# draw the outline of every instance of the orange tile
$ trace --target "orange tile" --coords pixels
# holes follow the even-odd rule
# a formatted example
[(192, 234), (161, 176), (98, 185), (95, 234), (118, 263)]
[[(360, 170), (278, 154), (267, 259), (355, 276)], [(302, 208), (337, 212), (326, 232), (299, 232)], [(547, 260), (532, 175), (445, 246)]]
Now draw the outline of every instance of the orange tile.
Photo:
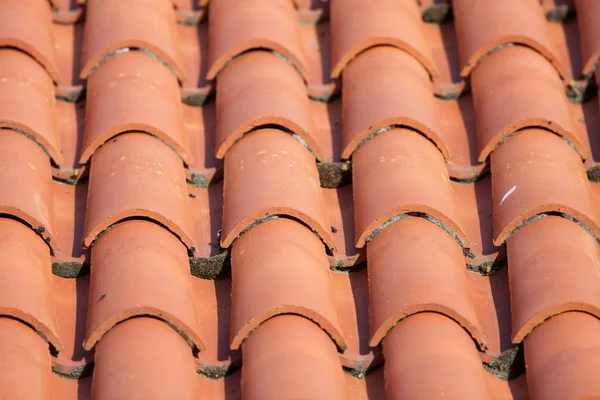
[(16, 130), (28, 136), (42, 148), (55, 164), (60, 165), (64, 162), (61, 152), (60, 139), (57, 130), (56, 112), (53, 83), (46, 71), (33, 59), (22, 52), (12, 49), (0, 49), (0, 62), (3, 66), (0, 76), (0, 127)]
[(564, 87), (557, 73), (544, 58), (532, 50), (521, 46), (516, 46), (498, 51), (486, 58), (485, 62), (473, 71), (471, 78), (473, 101), (477, 126), (479, 161), (484, 162), (492, 151), (515, 132), (527, 128), (539, 128), (551, 131), (569, 141), (584, 160), (590, 157), (589, 144), (585, 137), (581, 137), (572, 120)]
[[(52, 15), (49, 1), (43, 0), (5, 0), (1, 6), (0, 19), (0, 46), (18, 49), (31, 56), (43, 66), (54, 82), (59, 82), (59, 77), (56, 55), (54, 47), (52, 31)], [(29, 27), (36, 27), (30, 30)], [(9, 66), (3, 63), (4, 67)]]
[[(212, 90), (212, 84), (207, 81), (206, 76), (208, 68), (208, 24), (182, 25), (180, 22), (177, 26), (179, 41), (179, 46), (181, 50), (185, 72), (188, 79), (183, 83), (182, 90), (182, 99), (185, 103), (197, 105), (205, 102)], [(187, 11), (183, 18), (199, 18), (205, 11), (196, 10), (194, 11)], [(182, 8), (177, 8), (178, 18), (181, 16)], [(191, 0), (186, 0), (185, 3), (191, 3)]]
[(125, 320), (141, 316), (150, 316), (166, 321), (189, 342), (193, 349), (200, 350), (205, 349), (202, 339), (202, 331), (199, 323), (185, 245), (167, 230), (156, 224), (148, 221), (131, 220), (122, 223), (104, 233), (93, 246), (91, 256), (92, 260), (88, 312), (84, 348), (89, 351), (112, 328)]
[(582, 311), (600, 317), (600, 281), (597, 270), (597, 264), (600, 257), (600, 248), (592, 236), (576, 223), (557, 216), (548, 216), (525, 226), (508, 241), (507, 246), (509, 264), (512, 310), (513, 342), (519, 343), (536, 327), (552, 316), (568, 311)]
[(416, 215), (435, 219), (465, 248), (469, 248), (469, 242), (460, 224), (456, 197), (452, 189), (447, 171), (441, 154), (431, 142), (414, 131), (404, 128), (396, 128), (380, 134), (359, 149), (353, 156), (353, 184), (355, 207), (355, 228), (356, 246), (361, 247), (395, 218), (404, 218)]
[(91, 400), (91, 388), (92, 378), (90, 377), (79, 379), (66, 379), (57, 375), (53, 375), (51, 376), (53, 388), (54, 399), (73, 400)]
[(376, 346), (397, 323), (410, 315), (422, 312), (434, 312), (443, 314), (456, 321), (467, 331), (482, 350), (487, 349), (486, 341), (475, 312), (473, 295), (470, 290), (467, 278), (462, 250), (453, 238), (437, 226), (421, 218), (410, 218), (396, 223), (380, 232), (367, 246), (369, 285), (370, 346)]
[(351, 185), (347, 185), (333, 189), (322, 189), (324, 200), (328, 210), (328, 218), (333, 228), (332, 231), (337, 248), (329, 258), (330, 265), (333, 269), (340, 270), (355, 267), (365, 262), (365, 253), (363, 249), (358, 249), (355, 247), (354, 228), (354, 204)]
[(52, 284), (58, 327), (64, 347), (59, 354), (52, 357), (52, 371), (60, 375), (64, 380), (82, 379), (89, 375), (93, 368), (93, 354), (85, 350), (82, 345), (85, 338), (85, 327), (87, 315), (89, 291), (89, 276), (85, 276), (75, 279), (67, 279), (52, 275)]
[(439, 130), (433, 88), (426, 71), (410, 54), (389, 46), (380, 46), (369, 50), (359, 55), (344, 71), (343, 78), (346, 85), (342, 93), (343, 107), (343, 145), (342, 158), (349, 159), (354, 152), (373, 137), (387, 129), (403, 126), (416, 130), (431, 140), (446, 158), (449, 156), (449, 149), (443, 132)]
[[(317, 136), (319, 131), (315, 130), (305, 84), (293, 66), (277, 55), (263, 51), (255, 51), (237, 57), (220, 73), (216, 88), (216, 154), (218, 158), (223, 158), (228, 150), (248, 132), (268, 126), (275, 126), (301, 138), (318, 160), (324, 161), (321, 143), (328, 138)], [(269, 71), (267, 76), (264, 71)]]
[(600, 13), (600, 4), (593, 0), (574, 0), (575, 6), (577, 10), (577, 25), (579, 30), (580, 48), (584, 75), (591, 75), (596, 68), (598, 59), (600, 58), (600, 34), (599, 27), (597, 23), (597, 18)]
[(475, 2), (468, 0), (454, 0), (453, 7), (456, 29), (459, 45), (459, 52), (461, 63), (461, 76), (466, 77), (480, 63), (487, 61), (486, 55), (501, 46), (509, 44), (517, 44), (531, 48), (543, 55), (554, 67), (564, 79), (570, 78), (570, 72), (566, 69), (564, 60), (558, 58), (555, 44), (549, 39), (547, 24), (544, 14), (544, 10), (538, 0), (509, 0), (501, 1), (487, 0)]
[(53, 248), (58, 248), (58, 242), (56, 236), (56, 224), (54, 219), (51, 170), (48, 158), (39, 146), (23, 134), (7, 129), (0, 129), (0, 185), (3, 189), (0, 193), (0, 212), (22, 221), (29, 226)]
[(165, 399), (189, 400), (201, 398), (199, 381), (195, 370), (194, 359), (188, 345), (173, 329), (163, 322), (153, 318), (141, 317), (128, 320), (116, 326), (96, 345), (95, 360), (91, 394), (93, 399)]
[(300, 142), (287, 133), (272, 129), (262, 129), (248, 135), (228, 151), (225, 161), (223, 222), (221, 241), (221, 247), (227, 247), (240, 235), (256, 223), (274, 216), (286, 216), (295, 218), (306, 224), (322, 239), (329, 249), (334, 250), (335, 246), (313, 156)]
[(329, 4), (328, 0), (293, 0), (298, 12), (298, 16), (300, 20), (304, 26), (311, 25), (317, 26), (319, 22), (321, 22), (327, 19), (329, 15)]
[(323, 244), (311, 231), (297, 222), (282, 218), (275, 220), (263, 222), (250, 230), (234, 242), (231, 251), (232, 284), (231, 328), (230, 333), (232, 349), (238, 349), (244, 340), (266, 320), (280, 314), (297, 314), (316, 322), (334, 341), (341, 350), (347, 347), (341, 331), (339, 319), (335, 306), (327, 258)]
[(439, 314), (426, 312), (414, 315), (401, 322), (388, 333), (383, 342), (383, 348), (386, 359), (384, 366), (387, 397), (393, 399), (398, 398), (424, 398), (473, 399), (487, 399), (491, 398), (487, 382), (486, 375), (472, 340), (465, 330), (452, 320)]
[(249, 399), (312, 399), (327, 400), (348, 399), (348, 394), (344, 375), (336, 353), (335, 345), (319, 327), (308, 319), (294, 315), (282, 315), (270, 319), (253, 332), (243, 345), (244, 363), (242, 367), (242, 397)]
[(86, 7), (86, 21), (85, 25), (80, 77), (84, 79), (109, 58), (125, 49), (139, 49), (152, 54), (158, 58), (155, 62), (164, 63), (172, 70), (182, 83), (186, 80), (182, 57), (178, 44), (178, 37), (175, 11), (170, 3), (160, 0), (135, 0), (124, 2), (117, 0), (88, 0)]
[(211, 102), (200, 107), (182, 104), (184, 128), (186, 132), (190, 145), (193, 162), (188, 163), (188, 168), (186, 169), (187, 179), (192, 185), (204, 188), (212, 185), (219, 181), (223, 176), (223, 164), (222, 160), (217, 159), (215, 155), (215, 145), (216, 137), (215, 132), (216, 126), (216, 116), (215, 103)]
[(47, 343), (29, 327), (21, 322), (8, 318), (0, 318), (0, 359), (0, 396), (7, 399), (26, 400), (30, 399), (49, 400), (53, 399), (51, 365)]
[(370, 0), (348, 0), (342, 1), (336, 0), (330, 2), (332, 41), (332, 62), (333, 68), (331, 74), (333, 78), (339, 77), (343, 69), (360, 53), (369, 48), (384, 45), (394, 46), (407, 52), (420, 62), (432, 77), (438, 76), (438, 72), (432, 58), (431, 49), (428, 43), (417, 2), (410, 0), (380, 0), (374, 8)]
[(84, 228), (84, 246), (89, 247), (100, 234), (114, 224), (131, 217), (150, 219), (164, 226), (176, 235), (191, 251), (195, 249), (193, 224), (189, 212), (189, 203), (183, 164), (176, 154), (163, 143), (148, 135), (140, 133), (129, 133), (115, 138), (98, 150), (94, 156), (90, 172), (87, 207)]
[(331, 272), (330, 274), (333, 290), (335, 303), (340, 322), (341, 331), (347, 345), (345, 351), (339, 355), (341, 363), (350, 374), (364, 378), (366, 373), (371, 371), (383, 362), (380, 346), (373, 348), (369, 347), (369, 293), (366, 268), (356, 272)]
[(57, 320), (57, 315), (54, 305), (52, 279), (50, 264), (50, 252), (46, 243), (27, 227), (23, 224), (15, 220), (0, 217), (0, 283), (0, 314), (9, 316), (24, 322), (45, 338), (56, 351), (61, 351), (63, 346)]
[(593, 232), (596, 237), (600, 236), (599, 219), (584, 168), (580, 158), (572, 148), (559, 137), (545, 130), (537, 129), (527, 129), (516, 134), (506, 141), (492, 153), (491, 160), (494, 230), (494, 244), (500, 245), (519, 229), (541, 213), (559, 212), (576, 219)]
[(58, 249), (54, 249), (52, 255), (53, 273), (64, 278), (75, 278), (84, 272), (83, 268), (85, 264), (89, 264), (89, 259), (88, 252), (81, 247), (87, 195), (87, 183), (81, 183), (75, 186), (53, 181), (52, 186), (54, 201), (54, 215), (56, 223)]
[[(56, 97), (70, 101), (73, 101), (81, 96), (83, 88), (83, 82), (79, 76), (80, 58), (83, 40), (83, 23), (74, 24), (56, 23), (52, 25), (54, 41), (54, 45), (57, 57), (57, 66), (60, 78), (57, 83), (56, 92)], [(60, 10), (54, 12), (55, 21), (57, 14), (64, 18), (80, 18), (77, 14), (81, 14), (82, 9), (78, 7), (72, 11)]]
[(240, 2), (236, 0), (220, 0), (212, 3), (209, 12), (209, 69), (206, 77), (212, 81), (222, 69), (226, 67), (227, 63), (239, 55), (250, 50), (266, 49), (280, 53), (284, 57), (299, 71), (305, 81), (309, 81), (305, 55), (301, 43), (300, 32), (295, 9), (290, 0), (255, 0)]
[[(319, 101), (331, 101), (335, 94), (339, 94), (341, 87), (339, 80), (332, 79), (330, 75), (331, 69), (331, 34), (329, 21), (327, 20), (314, 24), (300, 23), (300, 30), (302, 43), (306, 57), (308, 70), (308, 78), (307, 87), (310, 98)], [(301, 19), (311, 15), (317, 18), (324, 18), (324, 11), (328, 12), (328, 2), (319, 0), (308, 0), (312, 2), (310, 11), (303, 9), (298, 9), (298, 13)]]
[(596, 318), (585, 313), (575, 312), (566, 312), (550, 319), (534, 330), (525, 340), (525, 357), (527, 365), (527, 382), (531, 398), (542, 398), (550, 400), (567, 399), (592, 399), (600, 396), (600, 382), (597, 377), (597, 372), (600, 367), (600, 321)]
[(210, 280), (191, 277), (192, 283), (196, 297), (196, 306), (203, 332), (203, 339), (206, 349), (197, 354), (198, 373), (208, 379), (220, 379), (238, 369), (241, 363), (241, 352), (230, 350), (230, 324), (231, 302), (231, 279)]
[(79, 162), (85, 165), (100, 146), (118, 134), (130, 131), (138, 131), (145, 132), (157, 137), (171, 148), (186, 162), (193, 162), (189, 141), (184, 129), (180, 99), (180, 93), (176, 77), (168, 69), (151, 57), (140, 52), (131, 51), (123, 54), (115, 55), (103, 63), (88, 80), (87, 89), (85, 128)]
[(81, 150), (84, 129), (85, 111), (85, 102), (70, 102), (59, 100), (56, 103), (56, 117), (57, 131), (60, 139), (63, 161), (61, 166), (52, 165), (52, 174), (54, 178), (64, 183), (75, 184), (87, 176), (88, 170), (86, 165), (79, 164), (79, 157)]

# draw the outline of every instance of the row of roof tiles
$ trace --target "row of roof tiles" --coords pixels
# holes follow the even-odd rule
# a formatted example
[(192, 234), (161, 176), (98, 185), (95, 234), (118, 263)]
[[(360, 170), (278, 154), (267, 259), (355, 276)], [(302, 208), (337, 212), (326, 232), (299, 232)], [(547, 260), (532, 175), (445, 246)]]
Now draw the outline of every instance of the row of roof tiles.
[[(223, 151), (225, 169), (221, 246), (231, 247), (232, 289), (231, 347), (243, 349), (242, 392), (250, 398), (270, 398), (272, 386), (260, 383), (275, 376), (281, 392), (291, 397), (340, 398), (350, 396), (336, 350), (350, 348), (332, 282), (336, 279), (328, 270), (327, 249), (331, 254), (337, 247), (315, 161), (317, 145), (310, 142), (309, 91), (299, 79), (308, 76), (289, 50), (302, 49), (297, 35), (281, 48), (265, 46), (286, 56), (298, 71), (268, 53), (247, 53), (227, 65), (227, 52), (241, 53), (240, 37), (219, 30), (244, 14), (219, 12), (216, 0), (210, 8), (209, 60), (226, 57), (224, 64), (208, 63), (218, 71), (216, 135), (219, 150), (231, 135), (239, 135)], [(206, 350), (198, 315), (205, 304), (194, 299), (195, 278), (189, 277), (187, 256), (197, 251), (189, 207), (194, 189), (186, 187), (185, 137), (177, 126), (183, 121), (175, 77), (184, 80), (165, 48), (150, 49), (161, 61), (135, 52), (116, 54), (96, 67), (88, 79), (86, 121), (83, 138), (92, 148), (87, 209), (81, 236), (85, 246), (92, 246), (88, 315), (84, 348), (95, 349), (94, 395), (99, 398), (134, 397), (149, 393), (171, 396), (172, 386), (194, 399), (202, 389), (194, 370), (194, 352)], [(442, 144), (429, 135), (426, 118), (421, 116), (388, 123), (358, 143), (352, 154), (357, 247), (367, 246), (372, 347), (383, 341), (387, 395), (413, 397), (428, 389), (458, 397), (467, 395), (490, 396), (496, 381), (484, 372), (477, 350), (491, 349), (493, 335), (482, 328), (497, 310), (476, 313), (485, 302), (478, 302), (469, 281), (492, 278), (470, 276), (464, 267), (477, 243), (461, 226), (466, 218), (483, 227), (482, 210), (457, 201), (458, 193), (467, 190), (450, 181)], [(536, 397), (585, 394), (593, 382), (582, 364), (592, 353), (554, 365), (579, 371), (577, 381), (547, 379), (557, 372), (544, 370), (549, 360), (576, 341), (563, 340), (566, 322), (590, 327), (574, 334), (594, 349), (593, 331), (598, 322), (593, 317), (565, 311), (585, 311), (595, 315), (594, 277), (597, 228), (595, 201), (581, 161), (583, 148), (558, 128), (549, 130), (570, 140), (567, 145), (536, 120), (529, 120), (521, 128), (536, 126), (499, 141), (491, 153), (494, 238), (497, 246), (507, 242), (511, 281), (513, 341), (520, 344), (524, 337), (530, 392)], [(16, 252), (22, 242), (37, 250), (39, 260), (26, 266), (38, 268), (7, 292), (7, 303), (18, 303), (10, 315), (27, 323), (49, 341), (52, 351), (60, 355), (64, 345), (58, 332), (57, 311), (51, 307), (54, 281), (49, 273), (50, 249), (59, 250), (55, 229), (50, 159), (58, 164), (49, 147), (13, 131), (3, 133), (9, 167), (5, 171), (7, 185), (18, 188), (18, 182), (26, 181), (25, 189), (36, 193), (6, 193), (5, 212), (28, 223), (33, 229), (7, 218), (7, 251)], [(526, 281), (529, 267), (540, 260), (527, 261), (533, 243), (547, 244), (569, 229), (588, 240), (574, 241), (571, 247), (588, 257), (577, 277), (591, 276), (587, 292), (574, 280), (572, 292), (542, 302), (528, 290), (519, 289)], [(362, 100), (351, 92), (373, 65), (388, 56), (412, 72), (397, 78), (400, 86), (415, 85), (414, 92), (423, 94), (415, 105), (433, 104), (427, 64), (403, 44), (391, 43), (398, 48), (374, 48), (347, 62), (343, 72), (342, 127), (348, 130), (351, 104)], [(248, 101), (257, 89), (268, 93), (272, 80), (259, 86), (251, 70), (269, 65), (289, 93), (288, 102), (305, 113), (277, 119), (276, 102), (235, 124), (227, 114), (232, 101)], [(472, 70), (471, 79), (477, 126), (499, 108), (490, 106), (496, 99), (485, 98), (486, 86), (505, 70), (519, 78), (528, 72), (516, 63), (494, 71), (478, 86), (476, 76), (501, 55), (513, 52), (517, 58), (550, 56), (536, 42), (532, 49), (501, 49)], [(252, 14), (257, 19), (235, 23), (262, 40), (270, 21), (293, 33), (296, 26), (292, 5), (283, 1), (267, 21), (270, 13)], [(119, 30), (100, 29), (102, 17), (113, 25), (117, 17), (95, 0), (87, 5), (86, 33), (115, 46)], [(48, 75), (34, 75), (35, 61), (14, 50), (2, 50), (8, 57), (22, 58), (14, 74), (23, 72), (32, 90), (46, 80), (44, 102), (54, 104), (51, 68)], [(176, 18), (170, 7), (152, 1), (146, 10), (172, 33)], [(132, 118), (133, 127), (119, 121), (115, 133), (141, 129), (163, 140), (133, 132), (115, 138), (102, 127), (104, 111), (108, 117)], [(449, 372), (449, 366), (435, 360), (454, 354), (453, 376), (443, 376), (439, 386), (423, 385), (424, 370)], [(22, 287), (38, 282), (39, 308), (22, 315)], [(545, 97), (557, 109), (545, 121), (569, 114), (564, 90), (557, 90)], [(340, 2), (331, 2), (333, 39), (352, 17), (339, 18)], [(30, 370), (45, 374), (37, 393), (50, 398), (47, 361)], [(373, 93), (367, 98), (386, 98), (386, 88), (376, 84), (363, 88), (362, 106), (365, 111), (364, 93)], [(164, 113), (136, 115), (145, 104), (164, 104)], [(376, 108), (359, 116), (371, 127), (381, 122)], [(295, 380), (299, 367), (308, 381), (321, 382), (318, 386), (299, 386)], [(320, 361), (304, 365), (297, 360), (309, 349)], [(255, 131), (249, 128), (259, 114), (270, 117), (257, 125), (277, 125)], [(505, 116), (513, 128), (523, 123), (516, 109)], [(169, 109), (176, 116), (144, 126), (146, 117), (162, 118)], [(410, 266), (427, 259), (433, 268), (410, 272)], [(446, 341), (427, 340), (426, 333), (445, 331)], [(425, 346), (414, 346), (418, 339), (441, 346), (424, 354)], [(563, 284), (563, 269), (556, 266), (550, 280)], [(470, 187), (472, 204), (481, 200), (475, 193), (484, 181)], [(562, 73), (555, 62), (546, 86)], [(8, 319), (5, 332), (24, 330)], [(547, 64), (537, 62), (528, 84)], [(557, 313), (565, 313), (547, 322), (527, 336), (540, 322)], [(166, 33), (149, 44), (157, 47), (170, 36)], [(560, 212), (574, 222), (543, 214)], [(264, 285), (265, 296), (255, 296), (257, 284)], [(406, 114), (411, 103), (390, 112)], [(305, 138), (300, 124), (286, 126), (304, 117)], [(130, 379), (133, 370), (139, 370), (139, 383)], [(425, 291), (436, 281), (443, 285), (437, 290)], [(13, 339), (38, 336), (12, 333)], [(158, 365), (148, 361), (157, 357), (167, 361)], [(129, 266), (143, 263), (145, 269), (137, 271)], [(417, 10), (416, 3), (407, 1), (406, 8)], [(275, 316), (285, 312), (307, 317)], [(168, 321), (173, 329), (147, 315)], [(380, 106), (397, 103), (394, 96)], [(124, 30), (137, 24), (116, 24)], [(397, 285), (409, 286), (399, 295)], [(540, 234), (550, 235), (546, 241), (539, 241)], [(412, 24), (422, 24), (418, 13)], [(95, 48), (84, 39), (84, 49)], [(377, 10), (370, 6), (364, 18)], [(133, 43), (120, 46), (147, 48)], [(121, 98), (131, 99), (117, 107)]]

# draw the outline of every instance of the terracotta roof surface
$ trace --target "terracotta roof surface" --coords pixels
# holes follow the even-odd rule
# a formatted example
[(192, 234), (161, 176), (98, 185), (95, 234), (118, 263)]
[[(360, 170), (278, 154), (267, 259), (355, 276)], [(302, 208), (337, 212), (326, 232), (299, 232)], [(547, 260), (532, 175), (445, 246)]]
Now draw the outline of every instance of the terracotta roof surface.
[(0, 0), (0, 398), (12, 400), (358, 399), (600, 399), (600, 129), (597, 94), (600, 71), (600, 0)]

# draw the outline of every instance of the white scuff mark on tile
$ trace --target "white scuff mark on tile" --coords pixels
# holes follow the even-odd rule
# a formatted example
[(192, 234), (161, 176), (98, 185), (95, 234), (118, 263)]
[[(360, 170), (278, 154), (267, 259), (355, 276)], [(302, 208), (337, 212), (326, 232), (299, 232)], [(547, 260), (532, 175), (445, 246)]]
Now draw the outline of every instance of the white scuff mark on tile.
[(507, 192), (503, 197), (499, 205), (501, 206), (506, 199), (516, 190), (517, 186), (516, 185), (507, 191)]
[(37, 171), (37, 169), (34, 164), (30, 163), (28, 163), (29, 168), (35, 171)]
[(158, 170), (155, 172), (159, 175), (162, 175), (162, 172), (159, 170)]
[(255, 154), (257, 155), (261, 155), (266, 153), (266, 151), (262, 150), (264, 151), (260, 151)]

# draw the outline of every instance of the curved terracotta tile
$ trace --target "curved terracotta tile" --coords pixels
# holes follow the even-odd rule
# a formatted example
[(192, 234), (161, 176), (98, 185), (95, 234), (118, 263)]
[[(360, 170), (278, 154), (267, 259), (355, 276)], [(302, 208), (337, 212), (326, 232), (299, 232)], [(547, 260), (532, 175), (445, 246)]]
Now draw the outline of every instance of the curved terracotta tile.
[(98, 150), (94, 156), (90, 171), (88, 197), (84, 230), (83, 246), (89, 247), (99, 235), (114, 224), (129, 218), (151, 219), (170, 230), (193, 252), (195, 247), (193, 222), (189, 211), (187, 190), (183, 165), (175, 153), (157, 139), (142, 133), (129, 133), (113, 139)]
[(584, 160), (590, 157), (589, 143), (581, 136), (570, 115), (568, 102), (561, 80), (549, 63), (542, 57), (530, 49), (518, 46), (501, 50), (492, 54), (472, 73), (471, 80), (473, 99), (477, 128), (478, 160), (483, 163), (492, 152), (504, 140), (515, 132), (527, 128), (539, 127), (557, 134), (570, 142)]
[(7, 399), (14, 399), (23, 400), (30, 399), (49, 400), (53, 399), (51, 364), (47, 343), (28, 326), (18, 321), (8, 318), (0, 317), (0, 354), (2, 354), (2, 368), (0, 372), (0, 397)]
[(453, 319), (468, 332), (481, 349), (486, 349), (486, 341), (474, 310), (474, 300), (467, 278), (464, 257), (460, 247), (446, 232), (429, 222), (419, 218), (412, 218), (396, 223), (385, 229), (370, 242), (367, 249), (369, 281), (370, 346), (375, 348), (396, 324), (410, 315), (422, 312), (437, 312)]
[(83, 13), (83, 7), (79, 6), (75, 1), (71, 0), (51, 0), (52, 16), (53, 16), (54, 26), (59, 25), (67, 26), (70, 25), (75, 25), (79, 20)]
[(384, 45), (394, 46), (407, 52), (422, 64), (431, 77), (436, 77), (438, 72), (433, 60), (430, 45), (427, 41), (419, 8), (417, 2), (412, 0), (379, 0), (375, 8), (370, 0), (331, 0), (330, 5), (332, 41), (332, 67), (331, 77), (338, 78), (341, 74), (342, 70), (360, 53), (372, 47)]
[[(79, 76), (80, 56), (83, 39), (83, 32), (84, 24), (73, 24), (55, 23), (53, 25), (54, 47), (55, 49), (60, 79), (56, 86), (56, 98), (65, 101), (74, 102), (85, 96), (82, 94), (84, 86), (83, 82)], [(83, 8), (78, 8), (81, 12)], [(60, 14), (64, 16), (70, 14)]]
[[(206, 74), (208, 67), (208, 24), (204, 23), (192, 25), (184, 25), (178, 23), (179, 44), (181, 51), (185, 69), (188, 79), (182, 84), (181, 93), (181, 98), (184, 103), (197, 106), (205, 103), (208, 99), (209, 95), (213, 94), (213, 84), (206, 79)], [(195, 18), (192, 16), (208, 12), (208, 9), (203, 11), (195, 11), (188, 13), (188, 17)], [(181, 13), (181, 9), (178, 9), (178, 18)]]
[(80, 277), (76, 279), (66, 279), (52, 274), (52, 282), (57, 320), (62, 342), (64, 347), (59, 354), (52, 357), (52, 371), (67, 379), (80, 379), (89, 375), (93, 368), (93, 354), (83, 349), (82, 344), (85, 338), (85, 327), (87, 316), (89, 289), (89, 275)]
[(600, 2), (592, 0), (575, 0), (575, 7), (577, 11), (577, 23), (579, 34), (579, 41), (584, 75), (591, 75), (597, 67), (597, 63), (600, 58), (600, 27), (597, 22), (597, 18), (600, 13)]
[[(30, 55), (46, 70), (54, 82), (59, 82), (59, 76), (53, 40), (52, 21), (52, 15), (50, 5), (47, 0), (4, 0), (0, 8), (0, 47), (8, 47), (20, 50)], [(4, 69), (9, 65), (3, 63)]]
[(186, 342), (172, 329), (163, 322), (153, 318), (141, 317), (127, 320), (111, 329), (96, 346), (95, 355), (95, 364), (92, 385), (92, 398), (101, 400), (118, 399), (174, 399), (189, 400), (201, 398), (193, 356)]
[(0, 128), (7, 128), (16, 130), (28, 136), (41, 147), (56, 164), (60, 165), (63, 161), (57, 127), (54, 89), (52, 81), (43, 68), (24, 53), (13, 49), (0, 49), (0, 64), (2, 68), (0, 72)]
[(45, 338), (56, 351), (62, 350), (63, 346), (60, 336), (54, 303), (52, 281), (50, 254), (48, 247), (40, 238), (22, 223), (8, 218), (0, 218), (0, 283), (0, 315), (6, 315), (24, 322)]
[(53, 387), (53, 399), (66, 399), (89, 400), (91, 399), (91, 386), (92, 380), (91, 376), (80, 379), (66, 379), (56, 374), (52, 374), (51, 376)]
[(356, 247), (362, 247), (375, 235), (394, 221), (411, 216), (417, 216), (429, 219), (434, 223), (442, 226), (464, 248), (469, 248), (469, 242), (461, 227), (455, 202), (456, 198), (451, 186), (447, 170), (441, 154), (432, 143), (415, 131), (403, 128), (397, 128), (379, 134), (356, 152), (353, 157), (353, 186), (355, 205), (355, 229)]
[(581, 312), (567, 312), (551, 318), (536, 329), (526, 338), (524, 347), (527, 366), (527, 382), (531, 398), (554, 400), (565, 399), (590, 399), (600, 397), (600, 383), (597, 372), (600, 368), (600, 321), (595, 317)]
[(393, 127), (405, 126), (418, 131), (435, 143), (445, 158), (449, 157), (448, 146), (443, 137), (443, 133), (438, 130), (437, 111), (432, 85), (425, 70), (412, 56), (405, 52), (389, 46), (380, 46), (362, 53), (346, 68), (343, 75), (344, 87), (342, 94), (343, 107), (342, 158), (347, 159), (362, 145), (380, 132)]
[(104, 233), (92, 247), (92, 263), (90, 277), (90, 299), (87, 318), (85, 349), (90, 350), (111, 328), (125, 320), (141, 316), (152, 316), (167, 322), (197, 350), (205, 349), (198, 319), (186, 248), (177, 238), (164, 228), (148, 221), (132, 220), (122, 223)]
[(431, 399), (435, 398), (454, 399), (491, 399), (484, 369), (476, 349), (470, 337), (460, 326), (450, 319), (436, 313), (425, 312), (414, 315), (401, 322), (389, 332), (383, 341), (383, 349), (386, 360), (384, 367), (387, 397), (391, 399)]
[(209, 68), (206, 79), (213, 80), (228, 63), (241, 54), (252, 50), (265, 49), (279, 53), (296, 68), (305, 81), (309, 80), (305, 56), (301, 43), (299, 24), (294, 6), (290, 0), (246, 0), (242, 2), (235, 0), (221, 0), (212, 2), (209, 11)]
[(220, 74), (217, 82), (216, 95), (217, 116), (216, 121), (216, 158), (223, 158), (228, 150), (247, 133), (258, 128), (271, 125), (280, 127), (298, 136), (305, 141), (318, 160), (324, 160), (321, 144), (325, 138), (319, 136), (313, 122), (306, 87), (294, 68), (278, 56), (264, 51), (255, 51), (238, 57)]
[[(550, 216), (526, 225), (507, 242), (511, 293), (513, 342), (518, 344), (537, 326), (554, 315), (567, 311), (582, 311), (600, 317), (600, 279), (598, 279), (597, 262), (600, 257), (600, 248), (592, 236), (579, 226), (572, 222), (560, 217)], [(565, 264), (570, 267), (565, 271)]]
[(343, 371), (338, 358), (335, 346), (323, 331), (310, 321), (296, 315), (282, 315), (270, 319), (263, 324), (245, 341), (243, 346), (242, 387), (242, 397), (246, 399), (311, 399), (320, 400), (349, 399)]
[(542, 129), (527, 129), (516, 134), (506, 141), (491, 154), (494, 237), (494, 244), (499, 245), (505, 242), (508, 238), (538, 215), (544, 213), (558, 212), (574, 218), (595, 234), (596, 238), (600, 236), (599, 218), (583, 164), (578, 156), (566, 142)]
[(324, 242), (329, 249), (335, 249), (336, 245), (332, 235), (325, 205), (313, 156), (300, 142), (287, 133), (273, 129), (263, 129), (250, 134), (230, 149), (225, 159), (224, 178), (224, 198), (221, 246), (228, 247), (239, 236), (258, 222), (277, 216), (283, 216), (297, 219), (309, 226)]
[(461, 63), (461, 76), (466, 77), (478, 64), (483, 62), (487, 54), (503, 45), (514, 44), (530, 47), (545, 57), (554, 67), (563, 78), (567, 78), (570, 74), (565, 67), (563, 61), (557, 57), (555, 46), (550, 40), (543, 8), (537, 0), (506, 0), (502, 1), (486, 0), (482, 1), (464, 0), (454, 0), (452, 3), (459, 46), (459, 56)]
[(157, 137), (176, 152), (187, 163), (193, 162), (189, 141), (184, 129), (179, 87), (176, 79), (164, 66), (145, 54), (138, 52), (128, 52), (110, 58), (88, 79), (87, 92), (85, 128), (83, 137), (82, 150), (79, 162), (83, 164), (87, 163), (94, 152), (107, 141), (118, 134), (130, 131), (143, 131)]
[(119, 0), (88, 0), (86, 7), (86, 21), (84, 31), (84, 40), (81, 58), (81, 67), (80, 78), (85, 79), (101, 64), (114, 55), (126, 49), (134, 49), (151, 53), (153, 57), (159, 58), (155, 62), (164, 63), (172, 70), (181, 82), (186, 80), (182, 58), (178, 44), (178, 37), (175, 10), (169, 2), (160, 0), (132, 0), (123, 2)]
[(347, 346), (344, 352), (339, 354), (340, 361), (348, 373), (354, 376), (364, 377), (368, 372), (372, 371), (384, 361), (382, 356), (380, 347), (370, 348), (369, 343), (369, 295), (367, 267), (359, 271), (347, 273), (330, 272), (330, 276), (333, 288), (335, 304), (339, 317), (341, 330)]
[[(334, 99), (341, 90), (341, 82), (331, 78), (331, 33), (329, 21), (321, 21), (315, 24), (305, 24), (301, 19), (300, 28), (303, 48), (306, 56), (309, 79), (307, 83), (308, 96), (315, 101), (328, 102)], [(323, 6), (328, 10), (329, 6), (328, 0), (324, 2), (318, 1), (310, 0), (316, 7)], [(299, 9), (299, 15), (302, 19), (303, 14)]]
[(56, 237), (52, 188), (52, 179), (50, 163), (46, 155), (39, 146), (22, 134), (8, 129), (0, 129), (0, 187), (4, 190), (0, 190), (0, 213), (15, 217), (29, 226), (53, 248), (57, 248), (59, 243)]
[(232, 282), (231, 330), (231, 349), (238, 349), (245, 339), (266, 320), (280, 314), (298, 314), (313, 321), (328, 333), (340, 349), (345, 349), (347, 345), (341, 331), (339, 319), (334, 301), (327, 256), (323, 245), (316, 236), (305, 227), (295, 221), (287, 219), (278, 219), (259, 224), (233, 243), (231, 256)]

